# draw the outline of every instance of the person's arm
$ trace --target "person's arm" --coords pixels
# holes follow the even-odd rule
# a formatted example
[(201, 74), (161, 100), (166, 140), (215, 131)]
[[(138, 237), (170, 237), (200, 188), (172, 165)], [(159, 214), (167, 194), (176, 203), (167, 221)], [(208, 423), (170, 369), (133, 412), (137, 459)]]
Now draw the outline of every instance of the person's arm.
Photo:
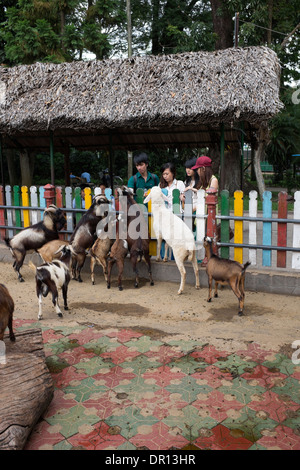
[(210, 187), (216, 189), (217, 191), (219, 187), (218, 183), (218, 179), (215, 177), (214, 177), (211, 182), (211, 183)]

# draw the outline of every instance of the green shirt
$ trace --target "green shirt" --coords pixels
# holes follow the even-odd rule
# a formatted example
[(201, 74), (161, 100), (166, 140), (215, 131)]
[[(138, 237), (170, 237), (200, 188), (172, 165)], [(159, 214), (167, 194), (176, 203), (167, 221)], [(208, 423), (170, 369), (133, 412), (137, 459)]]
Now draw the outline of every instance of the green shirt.
[(152, 173), (148, 172), (147, 173), (147, 177), (146, 182), (143, 176), (138, 172), (138, 173), (130, 178), (128, 182), (128, 187), (134, 189), (135, 193), (137, 188), (147, 189), (146, 190), (150, 189), (154, 186), (158, 186), (159, 184), (159, 180), (158, 176)]

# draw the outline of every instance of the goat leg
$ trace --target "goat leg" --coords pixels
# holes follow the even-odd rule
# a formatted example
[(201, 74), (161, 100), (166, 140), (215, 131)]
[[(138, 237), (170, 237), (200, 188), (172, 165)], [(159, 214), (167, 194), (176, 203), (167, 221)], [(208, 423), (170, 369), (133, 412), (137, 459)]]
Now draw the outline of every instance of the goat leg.
[(67, 295), (68, 287), (67, 285), (63, 285), (62, 287), (62, 291), (64, 303), (64, 310), (69, 310), (67, 302)]
[(208, 279), (208, 285), (209, 289), (207, 302), (211, 302), (212, 298), (211, 296), (212, 290), (212, 276), (209, 276)]
[(10, 314), (8, 324), (9, 333), (9, 337), (11, 341), (15, 341), (15, 336), (13, 330), (12, 319), (13, 321), (13, 316), (14, 315)]
[(154, 282), (152, 276), (151, 262), (149, 253), (147, 252), (145, 252), (144, 255), (145, 260), (148, 266), (148, 270), (150, 282), (150, 285), (153, 286), (154, 284)]

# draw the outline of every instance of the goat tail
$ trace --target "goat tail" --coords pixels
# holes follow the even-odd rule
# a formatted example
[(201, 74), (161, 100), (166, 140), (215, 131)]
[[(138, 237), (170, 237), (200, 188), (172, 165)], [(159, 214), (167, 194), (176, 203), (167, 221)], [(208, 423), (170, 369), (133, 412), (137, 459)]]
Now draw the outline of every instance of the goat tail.
[(244, 274), (248, 266), (251, 265), (251, 262), (247, 261), (244, 265), (242, 270), (242, 274)]
[(35, 272), (36, 272), (36, 267), (31, 260), (30, 262), (29, 260), (28, 266)]

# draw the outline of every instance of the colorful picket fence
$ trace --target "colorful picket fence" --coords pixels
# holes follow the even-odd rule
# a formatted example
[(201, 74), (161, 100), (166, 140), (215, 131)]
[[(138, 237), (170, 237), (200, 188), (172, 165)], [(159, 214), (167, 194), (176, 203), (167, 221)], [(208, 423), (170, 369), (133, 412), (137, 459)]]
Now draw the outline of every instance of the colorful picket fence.
[[(187, 192), (183, 211), (181, 207), (178, 190), (173, 191), (173, 211), (184, 220), (187, 225), (194, 231), (197, 248), (198, 259), (203, 259), (204, 253), (202, 245), (203, 239), (206, 234), (219, 224), (221, 228), (221, 239), (218, 246), (220, 256), (224, 258), (232, 258), (242, 263), (249, 259), (252, 266), (274, 267), (290, 269), (300, 269), (300, 191), (295, 192), (293, 211), (288, 212), (287, 194), (283, 192), (278, 195), (278, 210), (276, 214), (272, 210), (272, 193), (267, 191), (263, 194), (262, 211), (258, 212), (258, 193), (252, 190), (249, 194), (249, 210), (244, 211), (243, 191), (235, 191), (234, 196), (234, 209), (230, 212), (229, 205), (229, 191), (221, 191), (218, 206), (216, 198), (212, 193), (210, 201), (205, 191), (198, 191), (196, 208), (192, 206), (192, 191)], [(7, 235), (10, 239), (16, 232), (37, 222), (42, 219), (44, 210), (48, 204), (45, 195), (45, 187), (8, 186), (0, 187), (0, 224), (1, 240)], [(85, 188), (85, 209), (82, 209), (81, 202), (80, 188), (64, 187), (54, 187), (54, 203), (59, 207), (64, 208), (66, 214), (67, 226), (60, 236), (67, 239), (74, 230), (75, 225), (83, 214), (91, 205), (93, 196), (101, 193), (101, 188)], [(148, 207), (149, 232), (153, 241), (151, 245), (151, 254), (156, 256), (156, 245), (151, 220), (151, 202)], [(114, 200), (111, 189), (107, 188), (105, 193), (110, 203), (110, 210), (115, 211)], [(144, 192), (138, 189), (136, 199), (138, 203), (143, 205)], [(229, 239), (229, 227), (234, 229), (234, 240)], [(261, 260), (258, 261), (258, 252), (261, 252)], [(287, 255), (290, 251), (291, 256), (289, 261)], [(75, 208), (72, 206), (75, 199)]]

